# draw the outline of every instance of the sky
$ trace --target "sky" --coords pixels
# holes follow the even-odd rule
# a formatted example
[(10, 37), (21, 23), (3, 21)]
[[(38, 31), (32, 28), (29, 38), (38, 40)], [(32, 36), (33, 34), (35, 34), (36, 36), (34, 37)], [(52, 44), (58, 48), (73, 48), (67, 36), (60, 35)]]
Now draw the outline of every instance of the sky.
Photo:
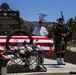
[(72, 17), (75, 17), (76, 15), (76, 0), (0, 0), (0, 5), (3, 3), (8, 3), (8, 4), (12, 10), (16, 10), (14, 11), (18, 10), (20, 14), (20, 17), (24, 19), (24, 20), (31, 21), (38, 21), (39, 19), (39, 15), (37, 14), (42, 13), (47, 15), (45, 18), (46, 20), (52, 22), (53, 21), (54, 22), (59, 18), (61, 17), (61, 10), (63, 13), (65, 21), (66, 20), (67, 20)]

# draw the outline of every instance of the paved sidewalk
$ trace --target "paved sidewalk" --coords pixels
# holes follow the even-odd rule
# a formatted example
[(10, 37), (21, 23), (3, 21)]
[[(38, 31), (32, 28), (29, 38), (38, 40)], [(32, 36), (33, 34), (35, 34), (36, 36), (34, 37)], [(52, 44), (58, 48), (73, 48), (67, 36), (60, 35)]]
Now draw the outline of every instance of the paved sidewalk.
[[(52, 74), (56, 75), (60, 75), (58, 74), (62, 75), (66, 75), (67, 74), (68, 75), (69, 75), (70, 71), (71, 72), (75, 73), (75, 74), (76, 75), (76, 69), (76, 65), (68, 63), (65, 64), (67, 65), (58, 65), (56, 64), (56, 60), (46, 59), (44, 59), (44, 65), (47, 69), (47, 72), (31, 72), (27, 73), (29, 72), (23, 73), (17, 73), (17, 75), (54, 75)], [(14, 75), (12, 74), (6, 74), (9, 75)], [(13, 74), (16, 75), (16, 73)], [(65, 74), (61, 74), (64, 73), (65, 73)], [(71, 75), (72, 75), (72, 74), (71, 73)], [(74, 75), (74, 74), (73, 74), (73, 75)]]

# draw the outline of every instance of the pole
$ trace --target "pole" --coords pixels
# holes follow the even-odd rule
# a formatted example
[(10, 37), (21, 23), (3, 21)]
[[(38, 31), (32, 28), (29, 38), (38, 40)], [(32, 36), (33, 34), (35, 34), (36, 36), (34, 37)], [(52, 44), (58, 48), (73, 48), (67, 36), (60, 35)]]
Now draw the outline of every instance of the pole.
[(62, 10), (61, 12), (61, 17), (64, 21), (65, 24), (65, 19), (64, 18)]
[(7, 75), (7, 66), (5, 67), (0, 67), (0, 75)]

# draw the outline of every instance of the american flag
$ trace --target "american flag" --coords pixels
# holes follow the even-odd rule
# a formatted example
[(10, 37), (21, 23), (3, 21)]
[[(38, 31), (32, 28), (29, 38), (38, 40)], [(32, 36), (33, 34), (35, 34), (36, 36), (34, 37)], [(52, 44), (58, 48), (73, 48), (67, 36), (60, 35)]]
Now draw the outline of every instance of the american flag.
[[(46, 37), (40, 36), (32, 36), (33, 40), (34, 43), (35, 41), (37, 45), (41, 45), (40, 46), (43, 51), (45, 51), (46, 54), (54, 54), (54, 43), (52, 39)], [(20, 44), (23, 44), (24, 46), (24, 41), (26, 40), (28, 44), (30, 41), (28, 36), (12, 36), (10, 40), (9, 41), (9, 45), (11, 45), (11, 47), (14, 47)], [(7, 50), (5, 49), (6, 41), (6, 36), (0, 36), (0, 50)], [(36, 40), (37, 40), (37, 41), (36, 42)]]

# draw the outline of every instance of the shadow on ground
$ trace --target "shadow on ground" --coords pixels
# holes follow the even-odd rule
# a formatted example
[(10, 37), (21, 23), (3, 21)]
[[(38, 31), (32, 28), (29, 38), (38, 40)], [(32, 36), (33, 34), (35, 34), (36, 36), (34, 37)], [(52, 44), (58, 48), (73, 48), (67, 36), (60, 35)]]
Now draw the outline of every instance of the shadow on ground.
[(32, 69), (34, 70), (29, 69), (29, 67), (26, 67), (25, 69), (24, 65), (10, 65), (12, 66), (8, 66), (7, 69), (7, 73), (26, 73), (30, 72), (28, 73), (33, 72), (43, 72), (45, 71), (41, 71), (37, 69)]

